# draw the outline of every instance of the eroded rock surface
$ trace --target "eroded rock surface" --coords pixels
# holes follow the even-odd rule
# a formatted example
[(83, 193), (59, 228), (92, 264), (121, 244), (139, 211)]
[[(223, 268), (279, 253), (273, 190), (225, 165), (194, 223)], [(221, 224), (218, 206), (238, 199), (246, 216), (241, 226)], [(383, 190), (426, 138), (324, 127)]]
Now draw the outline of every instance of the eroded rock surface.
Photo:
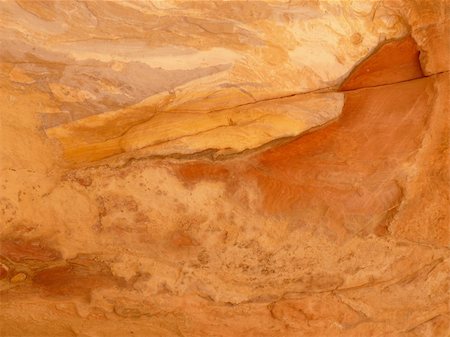
[(334, 2), (131, 2), (5, 1), (0, 4), (0, 101), (2, 105), (0, 163), (0, 336), (268, 336), (445, 337), (449, 331), (449, 91), (448, 3), (432, 1)]

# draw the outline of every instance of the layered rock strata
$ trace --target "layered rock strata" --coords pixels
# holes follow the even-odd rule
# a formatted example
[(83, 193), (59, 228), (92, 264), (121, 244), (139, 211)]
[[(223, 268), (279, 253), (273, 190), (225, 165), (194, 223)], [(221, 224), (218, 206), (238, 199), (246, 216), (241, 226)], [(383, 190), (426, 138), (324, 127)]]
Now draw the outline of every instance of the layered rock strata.
[(449, 94), (448, 3), (431, 1), (335, 2), (69, 2), (6, 1), (0, 4), (0, 87), (1, 117), (0, 280), (0, 336), (324, 336), (443, 337), (449, 334)]

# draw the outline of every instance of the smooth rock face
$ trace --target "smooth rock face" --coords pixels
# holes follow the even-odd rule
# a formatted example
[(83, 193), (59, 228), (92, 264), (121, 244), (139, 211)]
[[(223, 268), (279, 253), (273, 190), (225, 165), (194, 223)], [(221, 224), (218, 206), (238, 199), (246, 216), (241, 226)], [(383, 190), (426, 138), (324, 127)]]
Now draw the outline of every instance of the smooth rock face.
[(340, 87), (341, 91), (351, 90), (395, 83), (406, 81), (423, 77), (423, 74), (419, 60), (420, 53), (416, 43), (412, 37), (407, 38), (391, 42), (383, 45), (366, 60), (356, 67), (353, 71)]
[(9, 1), (0, 2), (0, 103), (0, 171), (0, 336), (202, 336), (441, 337), (450, 335), (449, 302), (450, 247), (449, 152), (449, 5), (445, 1), (189, 2), (149, 2)]
[(78, 164), (89, 163), (122, 154), (121, 159), (130, 157), (137, 158), (153, 156), (190, 155), (200, 153), (207, 150), (213, 151), (215, 156), (238, 153), (259, 147), (276, 139), (297, 136), (308, 129), (322, 125), (338, 117), (342, 109), (344, 98), (343, 93), (329, 93), (296, 95), (292, 96), (242, 105), (235, 108), (225, 109), (202, 113), (190, 112), (156, 112), (150, 115), (148, 120), (128, 128), (121, 134), (115, 137), (99, 141), (94, 129), (80, 135), (72, 126), (48, 130), (46, 134), (58, 139), (64, 145), (64, 157), (69, 164)]

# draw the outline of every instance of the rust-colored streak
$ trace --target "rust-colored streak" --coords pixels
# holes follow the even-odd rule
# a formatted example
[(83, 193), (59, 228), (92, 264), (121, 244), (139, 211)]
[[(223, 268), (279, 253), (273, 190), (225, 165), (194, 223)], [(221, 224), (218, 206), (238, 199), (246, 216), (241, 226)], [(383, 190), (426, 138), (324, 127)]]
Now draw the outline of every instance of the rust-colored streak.
[(416, 43), (412, 37), (409, 36), (403, 39), (389, 42), (380, 47), (375, 53), (358, 65), (340, 87), (340, 91), (344, 91), (395, 83), (422, 77), (423, 75), (419, 59), (419, 51)]
[(36, 273), (32, 279), (34, 285), (41, 289), (46, 296), (57, 296), (72, 297), (77, 296), (88, 297), (92, 290), (98, 288), (111, 286), (115, 284), (115, 281), (110, 273), (99, 265), (91, 262), (84, 266), (79, 264), (72, 263), (62, 266), (57, 266), (44, 269)]
[(174, 168), (178, 177), (185, 183), (190, 184), (196, 183), (200, 181), (205, 180), (226, 181), (230, 174), (230, 170), (222, 165), (211, 165), (211, 163), (205, 162), (198, 162), (196, 163), (192, 163), (182, 164)]
[(8, 275), (8, 268), (4, 265), (0, 263), (0, 280), (6, 278)]
[(402, 196), (402, 190), (399, 184), (403, 177), (402, 169), (413, 157), (420, 146), (424, 127), (430, 110), (428, 90), (432, 87), (433, 79), (422, 79), (393, 85), (348, 92), (342, 116), (336, 123), (318, 131), (305, 135), (290, 143), (259, 154), (257, 163), (250, 166), (248, 173), (256, 178), (263, 194), (265, 210), (271, 213), (294, 212), (298, 218), (300, 224), (324, 225), (333, 226), (336, 231), (342, 234), (348, 230), (352, 232), (363, 230), (387, 216), (387, 212), (398, 204)]
[(0, 255), (1, 255), (15, 262), (21, 262), (27, 260), (52, 261), (60, 258), (60, 253), (57, 251), (45, 246), (37, 241), (28, 241), (8, 239), (0, 242)]

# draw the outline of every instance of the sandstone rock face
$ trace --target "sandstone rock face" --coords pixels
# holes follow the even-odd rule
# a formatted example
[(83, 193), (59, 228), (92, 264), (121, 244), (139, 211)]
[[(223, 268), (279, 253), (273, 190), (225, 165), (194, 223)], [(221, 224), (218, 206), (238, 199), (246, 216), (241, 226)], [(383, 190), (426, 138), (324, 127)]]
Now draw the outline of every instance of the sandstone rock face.
[(409, 37), (383, 45), (366, 60), (356, 67), (350, 76), (344, 82), (339, 89), (343, 91), (389, 84), (420, 78), (423, 74), (419, 60), (420, 53), (415, 42), (411, 37)]
[(0, 2), (0, 100), (2, 107), (0, 130), (0, 336), (188, 336), (192, 337), (283, 336), (445, 337), (449, 335), (450, 212), (449, 187), (449, 3), (444, 1), (359, 1), (147, 2), (13, 1)]

